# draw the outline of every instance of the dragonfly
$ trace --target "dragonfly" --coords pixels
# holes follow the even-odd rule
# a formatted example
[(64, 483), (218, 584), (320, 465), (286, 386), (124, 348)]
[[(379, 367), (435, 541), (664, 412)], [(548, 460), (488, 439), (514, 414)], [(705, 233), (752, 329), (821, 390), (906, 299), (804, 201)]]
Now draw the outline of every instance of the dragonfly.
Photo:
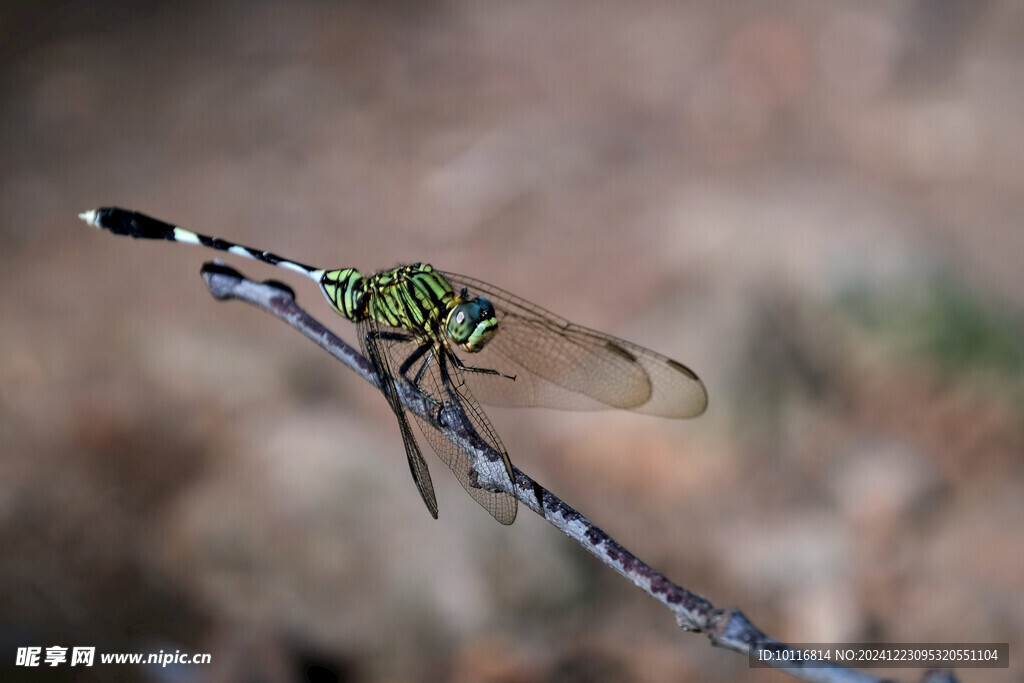
[(277, 266), (310, 278), (317, 283), (334, 311), (355, 324), (362, 352), (374, 367), (387, 402), (398, 422), (413, 480), (430, 514), (437, 519), (438, 507), (429, 469), (400, 398), (398, 382), (405, 382), (438, 405), (458, 405), (478, 435), (502, 457), (499, 463), (474, 462), (467, 452), (413, 412), (420, 433), (473, 499), (503, 525), (513, 523), (518, 501), (507, 491), (486, 489), (477, 483), (483, 473), (489, 481), (516, 481), (507, 452), (481, 405), (536, 406), (581, 410), (611, 408), (670, 418), (696, 417), (706, 410), (707, 390), (696, 374), (682, 363), (633, 343), (576, 324), (481, 280), (435, 269), (427, 263), (404, 265), (365, 275), (353, 268), (319, 269), (271, 253), (191, 231), (128, 209), (105, 207), (79, 214), (89, 224), (118, 235), (199, 245)]

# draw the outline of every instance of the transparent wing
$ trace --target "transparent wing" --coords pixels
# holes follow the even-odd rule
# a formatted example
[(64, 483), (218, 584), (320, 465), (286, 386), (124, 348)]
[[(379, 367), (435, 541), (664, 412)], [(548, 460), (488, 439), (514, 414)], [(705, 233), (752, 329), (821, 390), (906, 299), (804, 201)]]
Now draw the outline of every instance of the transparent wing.
[(573, 323), (495, 286), (458, 274), (441, 272), (457, 292), (467, 288), (470, 297), (484, 296), (494, 305), (499, 322), (498, 331), (480, 352), (466, 355), (465, 364), (494, 370), (515, 377), (514, 381), (500, 376), (472, 373), (468, 378), (476, 394), (486, 403), (494, 405), (535, 406), (575, 409), (616, 408), (671, 418), (695, 417), (707, 407), (706, 389), (695, 373), (677, 361), (635, 344)]
[(367, 322), (358, 324), (358, 332), (363, 353), (374, 366), (378, 374), (384, 381), (383, 392), (391, 409), (397, 417), (413, 479), (431, 515), (436, 519), (438, 515), (438, 508), (434, 489), (427, 464), (423, 457), (395, 388), (395, 376), (392, 372), (388, 357), (382, 350), (383, 340), (379, 339), (375, 327)]
[[(511, 464), (501, 441), (484, 412), (466, 384), (464, 373), (443, 349), (428, 351), (408, 369), (406, 379), (411, 380), (420, 375), (418, 389), (424, 394), (439, 402), (458, 404), (478, 435), (503, 457), (500, 461), (480, 464), (488, 476), (495, 479), (512, 476)], [(499, 522), (506, 525), (512, 524), (516, 516), (517, 500), (504, 492), (491, 491), (474, 486), (477, 476), (470, 456), (426, 421), (413, 414), (423, 436), (442, 460), (449, 466), (468, 493)], [(396, 333), (390, 338), (386, 335), (381, 336), (380, 347), (392, 368), (400, 369), (416, 350), (421, 341), (397, 339), (404, 333), (369, 321), (363, 324)]]

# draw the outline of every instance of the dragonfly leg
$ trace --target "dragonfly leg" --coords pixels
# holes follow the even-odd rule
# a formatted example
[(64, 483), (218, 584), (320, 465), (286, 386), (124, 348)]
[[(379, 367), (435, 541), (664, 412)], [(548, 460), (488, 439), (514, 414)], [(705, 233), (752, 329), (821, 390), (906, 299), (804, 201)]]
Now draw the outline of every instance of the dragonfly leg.
[[(434, 356), (434, 345), (429, 342), (423, 342), (404, 360), (399, 368), (398, 375), (410, 383), (419, 391), (420, 383)], [(385, 331), (377, 331), (371, 334), (374, 340), (386, 340), (402, 342), (411, 342), (418, 338), (414, 335), (399, 332)], [(416, 363), (429, 352), (419, 369), (418, 369), (414, 378), (409, 378), (409, 372)]]
[(415, 387), (419, 388), (420, 382), (423, 376), (433, 359), (434, 355), (431, 344), (424, 344), (414, 351), (407, 360), (402, 364), (402, 375), (408, 377), (405, 373), (411, 366), (414, 362), (424, 355), (428, 350), (430, 353), (426, 358), (417, 373), (415, 377), (411, 382)]
[[(431, 344), (427, 343), (423, 343), (409, 355), (399, 368), (399, 375), (411, 383), (417, 388), (419, 388), (419, 383), (426, 369), (429, 365), (431, 359), (429, 356), (417, 373), (415, 379), (410, 380), (408, 374), (411, 367), (426, 353), (431, 350)], [(415, 339), (414, 335), (397, 332), (383, 331), (377, 331), (373, 334), (373, 338), (377, 340), (386, 340), (402, 342), (409, 342)]]
[(406, 342), (412, 340), (415, 336), (405, 333), (379, 330), (372, 333), (372, 336), (376, 339), (399, 341)]
[(460, 370), (467, 372), (491, 375), (503, 377), (514, 381), (516, 379), (516, 375), (509, 375), (494, 369), (469, 366), (463, 363), (463, 361), (457, 356), (451, 353), (451, 357)]
[(412, 365), (422, 357), (430, 348), (430, 344), (423, 344), (413, 351), (402, 364), (399, 369), (399, 374), (407, 378), (407, 374)]

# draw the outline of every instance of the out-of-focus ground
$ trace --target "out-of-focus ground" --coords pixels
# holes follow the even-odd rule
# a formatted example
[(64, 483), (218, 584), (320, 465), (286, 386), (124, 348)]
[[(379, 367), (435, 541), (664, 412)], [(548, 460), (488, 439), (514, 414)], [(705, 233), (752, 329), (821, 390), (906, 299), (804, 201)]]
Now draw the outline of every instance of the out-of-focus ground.
[[(171, 244), (133, 242), (86, 228), (77, 212), (113, 203), (315, 264), (373, 269), (416, 260), (480, 277), (580, 322), (650, 346), (696, 368), (710, 389), (711, 408), (700, 420), (672, 422), (630, 414), (489, 410), (514, 462), (674, 580), (724, 606), (736, 605), (773, 636), (791, 641), (1010, 642), (1014, 671), (961, 671), (962, 681), (996, 681), (1019, 675), (1024, 628), (1024, 5), (1014, 0), (840, 3), (788, 2), (170, 3), (158, 10), (91, 3), (3, 5), (0, 56), (0, 660), (9, 668), (17, 646), (92, 645), (105, 652), (211, 652), (211, 667), (92, 669), (83, 680), (301, 681), (303, 665), (369, 681), (789, 681), (679, 630), (667, 612), (527, 511), (503, 529), (472, 502), (431, 454), (441, 519), (431, 520), (411, 483), (398, 432), (382, 397), (284, 325), (246, 306), (213, 301), (197, 274), (213, 253)], [(331, 314), (312, 284), (235, 258), (244, 273), (290, 281), (307, 307), (353, 341), (351, 325)], [(30, 678), (62, 681), (66, 666)]]

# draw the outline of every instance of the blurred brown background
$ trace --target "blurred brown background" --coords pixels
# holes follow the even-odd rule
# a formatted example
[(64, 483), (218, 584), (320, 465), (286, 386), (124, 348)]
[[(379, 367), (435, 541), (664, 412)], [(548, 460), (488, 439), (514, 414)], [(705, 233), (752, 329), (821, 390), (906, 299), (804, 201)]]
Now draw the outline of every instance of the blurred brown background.
[[(211, 300), (197, 273), (213, 251), (113, 237), (86, 227), (75, 214), (112, 203), (321, 266), (376, 268), (420, 260), (492, 282), (581, 323), (618, 334), (678, 358), (700, 372), (711, 393), (710, 411), (699, 420), (672, 422), (628, 414), (489, 410), (514, 462), (674, 580), (724, 606), (737, 605), (773, 636), (794, 641), (1009, 641), (1018, 668), (1024, 621), (1024, 229), (1024, 5), (1014, 0), (832, 3), (790, 0), (754, 3), (676, 2), (176, 3), (155, 10), (108, 3), (3, 4), (0, 213), (0, 659), (9, 668), (18, 645), (95, 645), (100, 651), (210, 651), (212, 667), (94, 667), (87, 680), (302, 681), (303, 669), (357, 681), (790, 681), (678, 630), (668, 613), (529, 512), (502, 529), (469, 499), (431, 454), (441, 519), (431, 520), (411, 483), (399, 436), (382, 397), (284, 325), (246, 306)], [(250, 277), (288, 279), (309, 309), (353, 341), (351, 325), (332, 315), (313, 286), (269, 267), (232, 259)], [(963, 671), (963, 681), (1006, 681), (1015, 671)], [(30, 680), (66, 679), (66, 666)]]

